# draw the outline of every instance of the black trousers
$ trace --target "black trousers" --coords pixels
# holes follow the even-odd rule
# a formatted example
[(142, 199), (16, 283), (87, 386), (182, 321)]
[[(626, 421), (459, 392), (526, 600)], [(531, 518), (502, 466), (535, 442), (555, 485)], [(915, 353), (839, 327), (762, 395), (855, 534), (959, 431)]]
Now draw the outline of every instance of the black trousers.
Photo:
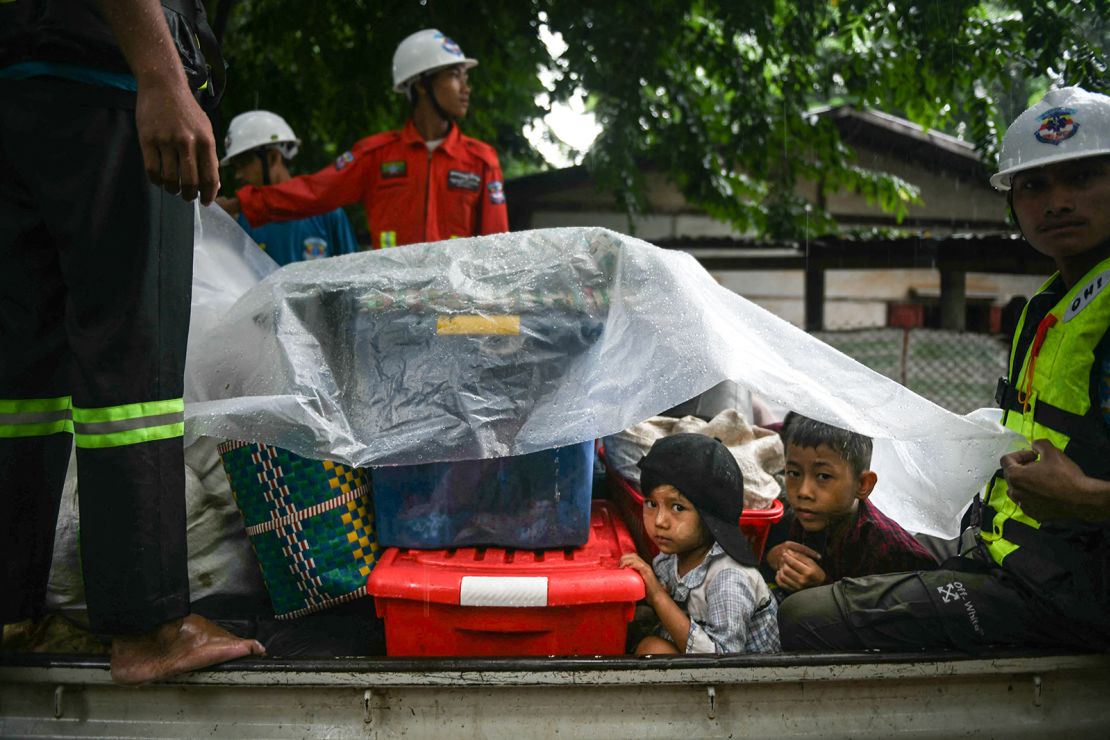
[[(43, 607), (62, 482), (76, 427), (79, 480), (81, 553), (90, 620), (94, 631), (106, 634), (135, 634), (188, 613), (183, 450), (179, 424), (191, 293), (193, 206), (150, 185), (144, 170), (134, 122), (134, 94), (47, 77), (22, 81), (0, 81), (0, 268), (0, 594), (0, 621), (10, 622), (37, 615)], [(71, 412), (74, 421), (58, 429), (58, 419)]]
[(782, 646), (785, 651), (900, 650), (951, 648), (973, 653), (992, 646), (1053, 647), (1076, 649), (1110, 649), (1110, 627), (1085, 623), (1055, 606), (1050, 596), (1033, 591), (1005, 569), (972, 557), (954, 557), (945, 562), (939, 570), (891, 574), (845, 579), (831, 585), (798, 591), (780, 604), (779, 617)]

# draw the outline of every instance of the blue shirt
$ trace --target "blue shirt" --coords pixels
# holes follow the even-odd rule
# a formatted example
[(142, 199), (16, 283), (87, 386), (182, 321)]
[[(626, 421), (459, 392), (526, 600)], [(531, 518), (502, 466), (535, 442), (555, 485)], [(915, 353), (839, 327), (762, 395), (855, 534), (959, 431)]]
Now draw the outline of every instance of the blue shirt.
[(0, 68), (0, 79), (10, 79), (21, 80), (44, 76), (57, 77), (85, 83), (117, 88), (131, 92), (137, 91), (137, 82), (132, 74), (113, 72), (68, 63), (54, 62), (28, 61)]
[(281, 266), (294, 262), (357, 252), (358, 245), (348, 219), (341, 208), (325, 214), (295, 221), (274, 222), (253, 229), (241, 213), (236, 220), (247, 234), (272, 258)]

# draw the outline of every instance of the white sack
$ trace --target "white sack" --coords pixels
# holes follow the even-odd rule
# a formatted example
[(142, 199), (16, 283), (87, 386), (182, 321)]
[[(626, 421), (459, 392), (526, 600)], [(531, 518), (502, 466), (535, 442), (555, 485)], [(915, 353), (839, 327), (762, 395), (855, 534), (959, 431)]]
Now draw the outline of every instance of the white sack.
[(736, 409), (721, 411), (708, 422), (693, 415), (680, 418), (656, 416), (604, 439), (607, 463), (624, 478), (638, 485), (640, 477), (638, 462), (658, 439), (680, 433), (695, 433), (717, 438), (728, 448), (737, 462), (743, 476), (744, 488), (744, 509), (769, 509), (782, 491), (776, 476), (785, 466), (782, 440), (776, 432), (751, 425)]

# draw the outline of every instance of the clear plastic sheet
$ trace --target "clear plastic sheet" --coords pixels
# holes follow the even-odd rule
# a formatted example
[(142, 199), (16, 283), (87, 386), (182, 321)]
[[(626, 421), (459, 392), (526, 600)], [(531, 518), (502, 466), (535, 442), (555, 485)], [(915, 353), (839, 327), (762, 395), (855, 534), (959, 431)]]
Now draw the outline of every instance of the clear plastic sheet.
[(220, 325), (223, 316), (240, 297), (278, 267), (277, 263), (264, 252), (257, 245), (235, 221), (217, 206), (203, 207), (197, 202), (194, 223), (194, 256), (190, 324), (185, 376), (185, 396), (187, 403), (206, 399), (204, 377), (197, 377), (203, 337)]
[[(410, 464), (523, 454), (611, 435), (730, 378), (773, 403), (874, 437), (879, 484), (871, 500), (909, 529), (944, 537), (956, 536), (959, 515), (1017, 440), (987, 415), (956, 416), (865, 367), (717, 283), (692, 257), (600, 228), (566, 228), (521, 232), (405, 247), (286, 265), (246, 290), (234, 305), (194, 333), (189, 357), (192, 386), (186, 409), (187, 434), (266, 442), (312, 458), (327, 458), (356, 466)], [(205, 279), (203, 264), (219, 265), (218, 253), (226, 247), (208, 224), (219, 216), (202, 209), (197, 280)], [(198, 294), (193, 311), (213, 314)], [(229, 288), (219, 296), (225, 303), (235, 291)]]

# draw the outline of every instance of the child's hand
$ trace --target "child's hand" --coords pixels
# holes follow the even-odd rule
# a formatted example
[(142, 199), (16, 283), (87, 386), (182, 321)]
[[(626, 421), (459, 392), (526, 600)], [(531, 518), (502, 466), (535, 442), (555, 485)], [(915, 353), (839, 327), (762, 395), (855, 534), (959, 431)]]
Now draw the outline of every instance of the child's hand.
[(633, 553), (629, 553), (622, 556), (620, 563), (621, 567), (626, 567), (634, 569), (642, 578), (645, 584), (646, 598), (649, 603), (653, 603), (658, 593), (667, 593), (656, 576), (651, 566), (647, 563), (638, 555)]
[(802, 544), (792, 541), (787, 541), (777, 545), (770, 550), (765, 557), (766, 562), (772, 569), (776, 571), (780, 570), (782, 566), (783, 554), (788, 551), (803, 555), (814, 561), (820, 560), (821, 556), (818, 552)]
[(781, 587), (796, 591), (824, 584), (826, 579), (826, 574), (812, 557), (792, 549), (786, 549), (782, 554), (781, 565), (777, 570), (775, 582)]

